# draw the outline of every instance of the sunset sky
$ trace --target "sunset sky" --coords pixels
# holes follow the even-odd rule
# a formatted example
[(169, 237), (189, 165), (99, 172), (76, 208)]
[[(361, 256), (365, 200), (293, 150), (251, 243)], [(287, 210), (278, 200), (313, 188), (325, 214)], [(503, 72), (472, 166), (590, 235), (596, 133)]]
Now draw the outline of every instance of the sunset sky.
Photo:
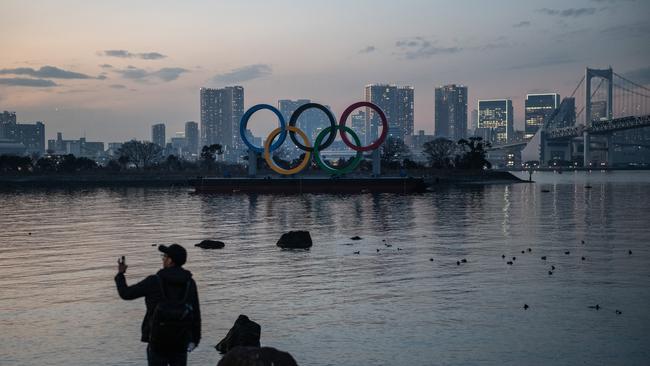
[(123, 141), (131, 138), (150, 139), (151, 124), (166, 122), (168, 138), (189, 120), (199, 121), (199, 88), (244, 85), (246, 108), (258, 103), (276, 104), (278, 99), (308, 98), (331, 106), (338, 116), (348, 104), (363, 99), (363, 86), (370, 83), (393, 83), (415, 87), (415, 128), (433, 132), (433, 98), (435, 86), (450, 83), (464, 84), (469, 87), (470, 112), (479, 98), (513, 98), (516, 128), (523, 128), (523, 102), (526, 93), (548, 91), (569, 95), (584, 73), (584, 67), (607, 67), (640, 83), (650, 84), (650, 0), (504, 1), (180, 1), (25, 1), (1, 0), (0, 5), (0, 110), (17, 111), (19, 122), (45, 121), (47, 138), (53, 138), (58, 130), (71, 140), (86, 135), (90, 141)]

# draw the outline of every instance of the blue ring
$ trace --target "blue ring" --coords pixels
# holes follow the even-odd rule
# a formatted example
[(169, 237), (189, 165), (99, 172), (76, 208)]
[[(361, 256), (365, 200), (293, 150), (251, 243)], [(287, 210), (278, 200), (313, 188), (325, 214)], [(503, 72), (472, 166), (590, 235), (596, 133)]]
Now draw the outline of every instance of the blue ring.
[(277, 141), (270, 146), (270, 152), (274, 151), (282, 145), (287, 136), (287, 132), (285, 120), (280, 111), (276, 108), (267, 104), (258, 104), (248, 109), (242, 117), (240, 123), (240, 136), (247, 147), (258, 153), (264, 153), (264, 147), (258, 147), (249, 142), (246, 137), (246, 128), (249, 120), (252, 115), (259, 110), (266, 109), (272, 111), (277, 116), (280, 123), (281, 132)]

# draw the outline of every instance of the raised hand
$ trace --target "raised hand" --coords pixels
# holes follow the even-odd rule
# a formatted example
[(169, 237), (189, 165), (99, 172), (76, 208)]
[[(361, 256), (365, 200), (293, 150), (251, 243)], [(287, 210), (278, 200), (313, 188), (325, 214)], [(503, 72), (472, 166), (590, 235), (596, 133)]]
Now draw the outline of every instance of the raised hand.
[(118, 258), (118, 273), (120, 273), (124, 274), (126, 271), (128, 267), (125, 262), (125, 258), (123, 255), (120, 260), (120, 258)]

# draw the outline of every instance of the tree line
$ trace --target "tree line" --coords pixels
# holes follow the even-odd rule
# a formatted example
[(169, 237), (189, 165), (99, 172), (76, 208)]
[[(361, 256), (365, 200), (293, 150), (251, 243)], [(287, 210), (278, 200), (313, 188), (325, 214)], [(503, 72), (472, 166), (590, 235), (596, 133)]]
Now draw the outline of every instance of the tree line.
[(123, 144), (114, 158), (110, 159), (104, 166), (99, 165), (95, 160), (84, 157), (77, 157), (71, 153), (62, 155), (50, 154), (41, 157), (31, 156), (0, 155), (0, 173), (26, 174), (31, 173), (47, 174), (52, 173), (72, 173), (98, 171), (114, 172), (139, 171), (164, 172), (184, 172), (215, 173), (221, 166), (229, 164), (216, 162), (217, 156), (223, 153), (221, 145), (216, 144), (203, 147), (199, 161), (190, 161), (182, 159), (174, 155), (163, 156), (163, 151), (161, 147), (151, 142), (132, 140)]
[[(423, 144), (423, 152), (427, 161), (426, 165), (413, 159), (413, 154), (403, 140), (395, 137), (388, 137), (380, 149), (380, 161), (382, 169), (425, 169), (429, 168), (442, 169), (491, 169), (491, 164), (486, 158), (487, 150), (491, 145), (483, 141), (482, 137), (472, 137), (454, 142), (445, 138), (437, 138)], [(304, 153), (294, 159), (289, 159), (280, 152), (276, 152), (273, 159), (280, 167), (287, 168), (298, 165), (304, 157)], [(359, 166), (360, 171), (372, 171), (372, 164), (370, 160), (366, 158)], [(348, 159), (340, 158), (336, 163), (340, 166), (349, 163), (354, 157)], [(265, 164), (265, 160), (258, 156), (258, 164)], [(312, 169), (318, 169), (317, 165), (313, 162)], [(370, 158), (369, 154), (365, 157)]]
[[(223, 154), (223, 147), (218, 144), (203, 146), (198, 161), (188, 161), (173, 155), (164, 157), (162, 148), (151, 142), (132, 140), (123, 144), (113, 159), (109, 160), (105, 166), (100, 166), (93, 159), (71, 155), (48, 155), (40, 157), (0, 155), (0, 173), (76, 173), (102, 170), (112, 172), (138, 171), (179, 172), (193, 172), (209, 174), (218, 174), (228, 172), (245, 174), (245, 166), (238, 164), (230, 164), (218, 161), (218, 157)], [(380, 148), (380, 160), (383, 169), (405, 168), (410, 169), (424, 169), (428, 167), (438, 169), (482, 169), (492, 167), (486, 158), (486, 149), (491, 145), (482, 141), (481, 137), (473, 137), (455, 142), (441, 137), (423, 144), (423, 151), (427, 159), (427, 166), (413, 160), (409, 147), (399, 138), (389, 137)], [(274, 154), (274, 159), (278, 165), (286, 168), (296, 165), (302, 160), (302, 156), (292, 160), (284, 159), (278, 154)], [(360, 166), (361, 171), (371, 171), (371, 162), (365, 159)], [(258, 155), (258, 167), (268, 168), (264, 159)], [(337, 163), (343, 166), (349, 159), (341, 159)]]

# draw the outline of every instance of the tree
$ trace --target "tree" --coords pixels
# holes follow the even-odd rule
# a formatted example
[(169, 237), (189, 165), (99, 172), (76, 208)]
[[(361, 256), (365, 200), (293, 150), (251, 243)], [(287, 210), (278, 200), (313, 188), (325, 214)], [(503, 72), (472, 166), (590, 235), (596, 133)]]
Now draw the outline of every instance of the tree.
[(395, 165), (395, 163), (400, 163), (406, 158), (410, 157), (410, 151), (402, 139), (397, 138), (390, 136), (392, 137), (388, 137), (380, 149), (381, 149), (380, 155), (381, 163), (388, 166)]
[(491, 147), (490, 142), (484, 143), (482, 137), (470, 137), (468, 140), (464, 139), (459, 140), (458, 144), (461, 149), (462, 154), (458, 156), (456, 165), (461, 168), (468, 169), (478, 169), (491, 168), (491, 163), (486, 158), (486, 148)]
[(212, 171), (216, 165), (215, 161), (217, 156), (223, 154), (223, 149), (222, 145), (218, 144), (213, 144), (208, 146), (208, 145), (203, 146), (200, 156), (201, 164), (208, 172)]
[(437, 138), (428, 142), (423, 145), (424, 150), (423, 150), (431, 167), (440, 169), (449, 168), (453, 166), (456, 153), (458, 149), (456, 144), (452, 141), (445, 138)]
[(27, 156), (1, 155), (0, 156), (0, 172), (25, 172), (29, 171), (32, 167), (32, 159)]
[(166, 170), (171, 171), (178, 171), (182, 170), (182, 163), (180, 159), (175, 155), (168, 155), (162, 165)]
[(46, 173), (51, 172), (56, 172), (57, 168), (57, 163), (56, 159), (52, 156), (47, 156), (49, 157), (42, 157), (36, 161), (34, 168), (38, 172)]
[(121, 170), (126, 170), (129, 162), (129, 157), (128, 157), (124, 155), (120, 155), (117, 161), (119, 164), (121, 168)]
[(113, 159), (111, 159), (106, 165), (106, 169), (113, 172), (118, 172), (122, 169), (122, 165), (117, 161)]
[(143, 142), (134, 140), (123, 143), (119, 150), (120, 159), (134, 164), (138, 169), (143, 168), (147, 168), (157, 161), (161, 158), (162, 148), (156, 144), (149, 142)]
[(76, 158), (73, 154), (67, 154), (69, 155), (62, 156), (57, 167), (57, 171), (62, 172), (71, 173), (75, 172), (92, 170), (97, 167), (96, 161), (83, 157)]

